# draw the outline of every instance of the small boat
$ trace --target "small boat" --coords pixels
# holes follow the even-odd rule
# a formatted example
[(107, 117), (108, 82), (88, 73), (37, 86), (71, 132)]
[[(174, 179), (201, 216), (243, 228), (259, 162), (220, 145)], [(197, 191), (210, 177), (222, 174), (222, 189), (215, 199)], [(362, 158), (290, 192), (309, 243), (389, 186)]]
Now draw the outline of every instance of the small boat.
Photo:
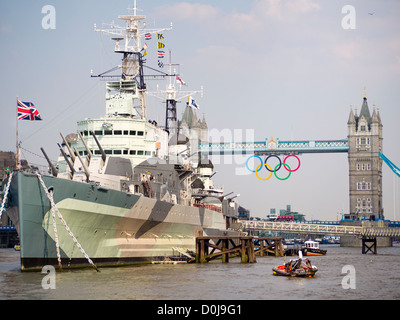
[(20, 246), (21, 245), (17, 244), (15, 245), (14, 246), (14, 250), (16, 251), (20, 251)]
[(327, 252), (327, 250), (321, 249), (319, 247), (319, 242), (315, 241), (307, 240), (309, 241), (305, 241), (304, 244), (305, 245), (302, 249), (303, 254), (307, 256), (318, 256), (325, 255)]
[(273, 275), (281, 276), (300, 277), (313, 277), (318, 270), (317, 266), (313, 266), (308, 258), (303, 259), (301, 251), (299, 251), (299, 259), (291, 260), (287, 263), (273, 268)]

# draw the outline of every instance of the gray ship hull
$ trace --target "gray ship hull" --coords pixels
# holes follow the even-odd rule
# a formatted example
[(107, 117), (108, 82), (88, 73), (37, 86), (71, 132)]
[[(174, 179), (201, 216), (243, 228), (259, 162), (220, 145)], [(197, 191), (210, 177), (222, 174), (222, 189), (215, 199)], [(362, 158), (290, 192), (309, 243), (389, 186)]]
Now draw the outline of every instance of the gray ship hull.
[[(236, 231), (226, 230), (226, 222), (222, 213), (202, 208), (174, 204), (142, 196), (109, 189), (95, 185), (47, 176), (42, 176), (43, 180), (48, 190), (52, 190), (55, 204), (78, 241), (89, 256), (97, 266), (121, 265), (135, 263), (143, 263), (173, 255), (173, 248), (177, 247), (195, 251), (195, 237), (202, 234), (207, 236), (236, 234)], [(7, 207), (7, 212), (16, 227), (20, 240), (21, 270), (41, 269), (45, 265), (57, 265), (56, 243), (50, 202), (43, 189), (37, 176), (31, 173), (18, 172), (13, 175)], [(63, 267), (73, 267), (90, 266), (60, 220), (56, 217), (58, 239)]]

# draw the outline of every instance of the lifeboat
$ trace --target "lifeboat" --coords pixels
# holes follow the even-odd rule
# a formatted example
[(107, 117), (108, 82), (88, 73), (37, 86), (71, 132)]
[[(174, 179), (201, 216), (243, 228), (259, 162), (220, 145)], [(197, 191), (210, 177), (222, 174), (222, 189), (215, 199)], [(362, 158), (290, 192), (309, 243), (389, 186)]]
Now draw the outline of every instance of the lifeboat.
[(313, 266), (308, 258), (304, 259), (303, 260), (301, 251), (299, 251), (299, 259), (291, 260), (287, 263), (277, 266), (272, 269), (274, 275), (278, 276), (301, 277), (313, 277), (318, 270), (317, 266)]

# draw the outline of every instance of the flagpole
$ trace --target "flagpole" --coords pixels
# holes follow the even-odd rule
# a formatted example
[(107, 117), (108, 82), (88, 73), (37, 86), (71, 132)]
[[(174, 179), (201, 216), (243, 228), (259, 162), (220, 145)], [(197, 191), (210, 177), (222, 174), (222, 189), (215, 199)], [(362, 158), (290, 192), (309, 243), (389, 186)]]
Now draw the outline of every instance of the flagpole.
[(19, 170), (19, 153), (18, 136), (18, 94), (16, 97), (17, 101), (16, 112), (16, 169)]

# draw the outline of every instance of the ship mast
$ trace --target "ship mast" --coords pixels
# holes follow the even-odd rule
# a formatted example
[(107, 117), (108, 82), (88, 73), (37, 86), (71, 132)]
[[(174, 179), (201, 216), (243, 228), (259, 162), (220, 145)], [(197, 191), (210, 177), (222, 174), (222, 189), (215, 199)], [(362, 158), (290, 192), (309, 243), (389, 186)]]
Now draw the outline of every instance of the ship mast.
[[(200, 93), (203, 97), (203, 87), (201, 87), (201, 90), (193, 91), (195, 90), (180, 90), (183, 83), (182, 79), (179, 79), (180, 73), (178, 68), (178, 72), (172, 68), (181, 66), (178, 64), (172, 64), (171, 51), (169, 51), (169, 63), (166, 65), (169, 69), (168, 74), (170, 75), (168, 83), (165, 90), (159, 90), (157, 85), (157, 92), (148, 92), (148, 94), (162, 100), (165, 100), (166, 106), (165, 126), (165, 130), (169, 132), (172, 131), (178, 131), (177, 122), (177, 102), (195, 94)], [(178, 80), (182, 81), (178, 90), (175, 85)], [(187, 86), (186, 82), (184, 85)]]
[[(168, 28), (148, 29), (143, 21), (145, 16), (137, 14), (136, 0), (134, 2), (133, 14), (123, 15), (117, 17), (126, 22), (124, 27), (117, 25), (113, 22), (110, 24), (104, 24), (109, 28), (97, 29), (95, 24), (95, 31), (99, 31), (113, 36), (111, 39), (115, 41), (115, 48), (113, 52), (123, 54), (122, 65), (96, 76), (104, 77), (106, 73), (121, 68), (120, 84), (118, 89), (116, 81), (107, 83), (107, 89), (117, 89), (121, 94), (130, 93), (133, 98), (138, 98), (141, 110), (140, 115), (141, 119), (146, 119), (146, 102), (145, 98), (146, 86), (143, 69), (145, 61), (144, 56), (145, 49), (142, 45), (142, 38), (147, 33), (157, 33), (172, 29), (172, 25)], [(125, 109), (121, 113), (116, 110), (114, 114), (124, 114), (130, 116)], [(136, 82), (135, 86), (130, 85), (132, 82)], [(121, 41), (124, 44), (121, 46)]]

